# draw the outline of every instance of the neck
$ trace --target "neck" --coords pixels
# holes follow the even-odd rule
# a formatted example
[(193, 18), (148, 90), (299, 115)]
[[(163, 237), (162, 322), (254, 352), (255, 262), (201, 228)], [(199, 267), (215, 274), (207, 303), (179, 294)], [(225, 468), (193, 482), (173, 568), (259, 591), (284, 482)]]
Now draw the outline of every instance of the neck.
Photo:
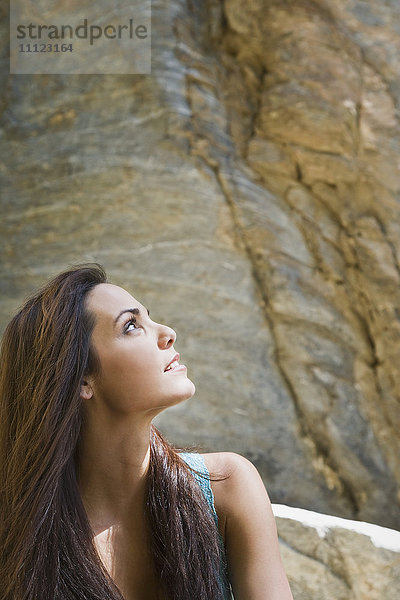
[(131, 519), (133, 511), (138, 511), (143, 515), (147, 483), (147, 475), (150, 457), (150, 433), (151, 421), (128, 423), (124, 420), (113, 422), (109, 420), (102, 424), (96, 419), (84, 424), (79, 448), (78, 469), (79, 484), (84, 504), (93, 528), (99, 531), (127, 518)]

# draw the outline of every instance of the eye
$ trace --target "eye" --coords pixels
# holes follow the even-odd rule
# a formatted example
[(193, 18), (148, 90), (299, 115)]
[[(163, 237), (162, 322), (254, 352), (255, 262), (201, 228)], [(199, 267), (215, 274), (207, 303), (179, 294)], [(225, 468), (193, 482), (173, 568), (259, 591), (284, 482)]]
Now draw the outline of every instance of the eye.
[(124, 333), (128, 333), (136, 329), (139, 329), (138, 324), (137, 326), (136, 319), (134, 318), (130, 318), (124, 326), (123, 331)]

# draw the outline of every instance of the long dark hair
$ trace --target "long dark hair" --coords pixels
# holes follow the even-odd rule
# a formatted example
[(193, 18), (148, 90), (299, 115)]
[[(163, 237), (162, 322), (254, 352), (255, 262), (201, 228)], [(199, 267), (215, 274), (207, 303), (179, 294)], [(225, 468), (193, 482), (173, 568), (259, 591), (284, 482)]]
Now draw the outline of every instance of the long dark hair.
[[(107, 281), (101, 265), (91, 264), (72, 268), (58, 275), (28, 301), (9, 324), (3, 336), (0, 369), (0, 594), (1, 600), (122, 600), (123, 596), (105, 569), (94, 546), (93, 536), (77, 483), (76, 456), (81, 427), (80, 385), (83, 377), (99, 367), (90, 343), (95, 318), (85, 309), (85, 297), (94, 286)], [(154, 565), (165, 600), (219, 600), (223, 598), (220, 580), (220, 544), (212, 514), (189, 468), (156, 428), (152, 425), (147, 507)]]

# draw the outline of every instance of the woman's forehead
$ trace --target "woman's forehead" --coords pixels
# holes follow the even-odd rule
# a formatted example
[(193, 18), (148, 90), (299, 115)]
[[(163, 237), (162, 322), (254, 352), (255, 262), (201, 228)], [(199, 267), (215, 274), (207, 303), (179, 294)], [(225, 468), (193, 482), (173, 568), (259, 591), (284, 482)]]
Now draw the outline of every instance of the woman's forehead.
[(88, 310), (97, 314), (102, 313), (109, 313), (113, 314), (122, 310), (133, 308), (140, 308), (141, 304), (128, 292), (124, 289), (113, 284), (106, 283), (102, 283), (95, 286), (88, 295), (87, 302)]

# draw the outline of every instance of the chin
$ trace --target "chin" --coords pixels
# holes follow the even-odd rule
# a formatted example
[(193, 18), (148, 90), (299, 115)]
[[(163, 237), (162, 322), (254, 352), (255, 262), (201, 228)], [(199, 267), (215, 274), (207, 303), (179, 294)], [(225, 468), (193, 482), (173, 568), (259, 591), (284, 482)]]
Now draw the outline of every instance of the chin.
[(190, 382), (191, 391), (190, 394), (187, 399), (191, 398), (195, 393), (196, 390), (195, 385), (191, 380), (187, 380)]
[(186, 387), (185, 385), (185, 390), (182, 390), (182, 392), (176, 396), (174, 400), (171, 405), (174, 405), (184, 401), (188, 400), (194, 395), (196, 390), (195, 387), (194, 383), (190, 380), (188, 380)]
[(187, 392), (186, 390), (184, 394), (183, 392), (181, 399), (177, 401), (182, 401), (190, 399), (195, 393), (196, 389), (194, 384), (189, 379), (189, 384), (187, 387)]

